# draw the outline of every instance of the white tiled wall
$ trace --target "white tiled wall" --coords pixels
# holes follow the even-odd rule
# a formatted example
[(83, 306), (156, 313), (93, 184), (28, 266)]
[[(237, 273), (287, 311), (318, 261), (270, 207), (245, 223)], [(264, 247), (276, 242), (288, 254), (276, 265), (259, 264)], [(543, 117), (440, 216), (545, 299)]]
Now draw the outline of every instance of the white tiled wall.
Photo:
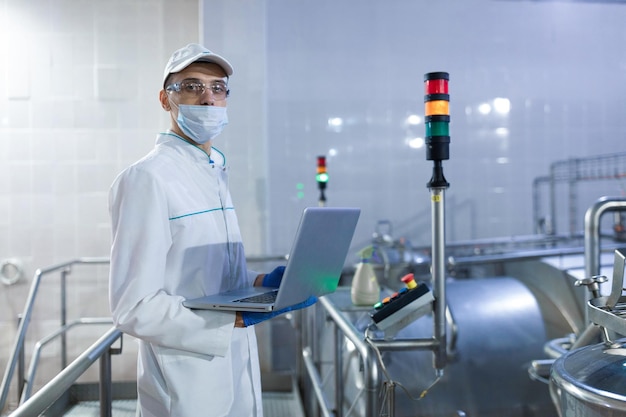
[[(231, 186), (250, 255), (285, 253), (302, 207), (319, 204), (314, 164), (318, 155), (327, 155), (330, 178), (327, 191), (328, 205), (355, 205), (363, 208), (354, 248), (367, 244), (378, 220), (391, 219), (395, 237), (403, 236), (422, 246), (430, 240), (430, 197), (427, 185), (433, 164), (425, 159), (424, 148), (409, 148), (407, 140), (424, 135), (424, 125), (410, 126), (405, 123), (408, 114), (423, 115), (423, 74), (432, 71), (450, 72), (451, 116), (451, 159), (443, 164), (450, 188), (446, 193), (447, 232), (449, 241), (532, 234), (532, 179), (548, 174), (552, 161), (625, 151), (623, 140), (626, 133), (626, 5), (611, 2), (456, 0), (437, 1), (289, 0), (118, 0), (93, 2), (77, 0), (0, 0), (0, 260), (14, 257), (23, 261), (26, 279), (16, 285), (0, 287), (0, 369), (4, 369), (17, 315), (22, 308), (34, 270), (78, 257), (107, 256), (110, 242), (106, 195), (115, 174), (152, 148), (155, 133), (169, 124), (157, 100), (162, 68), (171, 51), (188, 42), (204, 39), (208, 47), (226, 56), (235, 66), (229, 110), (231, 124), (216, 142), (232, 164)], [(583, 185), (580, 213), (598, 197), (624, 193), (618, 181)], [(93, 287), (106, 300), (106, 270), (71, 276), (87, 288)], [(510, 99), (511, 109), (507, 115), (480, 115), (477, 107), (498, 97)], [(58, 303), (49, 297), (35, 322), (41, 338)], [(107, 303), (98, 301), (92, 314), (103, 314)], [(343, 118), (343, 128), (328, 126), (331, 118)], [(85, 308), (92, 303), (73, 296), (72, 303)], [(44, 294), (55, 294), (54, 282), (42, 288)]]
[[(534, 233), (531, 186), (536, 177), (549, 174), (551, 162), (625, 151), (626, 117), (626, 5), (607, 2), (458, 0), (429, 2), (398, 0), (390, 2), (351, 0), (318, 0), (314, 1), (266, 1), (268, 133), (271, 235), (278, 233), (282, 223), (295, 224), (298, 208), (317, 203), (318, 194), (314, 177), (316, 155), (327, 155), (330, 178), (327, 191), (328, 205), (357, 205), (364, 209), (355, 241), (366, 245), (379, 219), (391, 219), (395, 238), (402, 236), (419, 245), (430, 244), (430, 195), (426, 185), (431, 176), (432, 162), (426, 160), (424, 148), (412, 149), (406, 141), (425, 134), (424, 125), (407, 126), (406, 119), (409, 114), (424, 115), (424, 73), (443, 70), (450, 73), (450, 159), (442, 164), (450, 187), (446, 192), (447, 236), (450, 241)], [(624, 195), (623, 183), (617, 180), (581, 184), (577, 224), (582, 231), (584, 211), (601, 195)], [(504, 97), (510, 101), (510, 113), (481, 115), (479, 105)], [(559, 200), (558, 233), (568, 233), (567, 201)], [(329, 127), (329, 119), (343, 118), (342, 128)], [(276, 247), (287, 250), (289, 234)], [(305, 197), (297, 198), (298, 184), (303, 184)]]
[[(287, 252), (302, 207), (318, 204), (319, 193), (314, 175), (317, 155), (326, 155), (330, 177), (326, 194), (328, 205), (356, 205), (364, 209), (354, 243), (356, 248), (367, 245), (379, 219), (392, 221), (394, 238), (404, 237), (419, 246), (430, 244), (430, 193), (426, 186), (432, 171), (432, 162), (426, 160), (424, 148), (411, 148), (407, 142), (424, 136), (424, 125), (407, 126), (407, 115), (423, 116), (423, 74), (433, 71), (450, 72), (451, 116), (450, 160), (444, 162), (444, 172), (451, 186), (446, 193), (446, 228), (448, 241), (534, 234), (532, 188), (534, 178), (550, 174), (550, 165), (555, 161), (624, 152), (626, 84), (626, 25), (626, 5), (620, 2), (492, 0), (421, 2), (406, 0), (383, 2), (354, 0), (278, 1), (248, 2), (255, 7), (243, 8), (238, 1), (202, 0), (206, 24), (201, 33), (206, 42), (228, 52), (238, 72), (233, 80), (227, 153), (238, 162), (232, 189), (239, 204), (248, 204), (244, 221), (267, 223), (269, 251)], [(623, 195), (623, 185), (616, 180), (580, 184), (576, 226), (582, 231), (584, 211), (601, 195)], [(550, 219), (559, 233), (570, 233), (567, 193), (558, 195), (557, 219)], [(510, 104), (509, 114), (481, 114), (478, 107), (497, 98), (506, 98)], [(341, 128), (329, 126), (329, 120), (339, 118), (345, 122)], [(540, 216), (549, 215), (544, 193)], [(261, 126), (256, 132), (240, 126)], [(261, 193), (269, 198), (266, 204), (257, 196)]]
[[(22, 311), (35, 270), (81, 257), (107, 257), (110, 245), (110, 230), (107, 206), (107, 191), (115, 176), (121, 169), (145, 154), (152, 148), (156, 133), (168, 127), (168, 118), (158, 102), (163, 67), (171, 52), (182, 45), (199, 40), (199, 8), (197, 0), (117, 0), (102, 2), (74, 0), (0, 0), (0, 260), (15, 258), (22, 260), (25, 278), (13, 286), (0, 285), (0, 369), (4, 373), (9, 351), (14, 342), (17, 316)], [(108, 316), (107, 295), (108, 267), (76, 267), (68, 278), (68, 318)], [(46, 276), (39, 289), (38, 305), (33, 314), (26, 351), (30, 356), (34, 341), (50, 333), (59, 323), (59, 274)], [(68, 349), (74, 357), (96, 340), (107, 328), (71, 331)], [(38, 373), (38, 382), (59, 371), (58, 342), (43, 350), (42, 372)], [(134, 372), (134, 359), (132, 364), (124, 364), (127, 372)]]

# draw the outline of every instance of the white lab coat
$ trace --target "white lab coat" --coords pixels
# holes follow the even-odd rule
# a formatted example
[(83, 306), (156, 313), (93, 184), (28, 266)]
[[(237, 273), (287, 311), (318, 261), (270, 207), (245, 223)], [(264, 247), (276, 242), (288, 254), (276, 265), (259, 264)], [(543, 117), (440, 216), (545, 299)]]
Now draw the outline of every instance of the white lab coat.
[(260, 373), (254, 328), (234, 328), (235, 313), (186, 309), (181, 303), (184, 298), (196, 297), (251, 285), (258, 273), (247, 269), (240, 231), (228, 188), (225, 157), (214, 147), (210, 155), (170, 132), (159, 135), (154, 150), (120, 174), (111, 186), (110, 199), (113, 239), (110, 270), (110, 306), (115, 325), (122, 331), (139, 339), (138, 376), (138, 401), (143, 417), (172, 417), (262, 416)]

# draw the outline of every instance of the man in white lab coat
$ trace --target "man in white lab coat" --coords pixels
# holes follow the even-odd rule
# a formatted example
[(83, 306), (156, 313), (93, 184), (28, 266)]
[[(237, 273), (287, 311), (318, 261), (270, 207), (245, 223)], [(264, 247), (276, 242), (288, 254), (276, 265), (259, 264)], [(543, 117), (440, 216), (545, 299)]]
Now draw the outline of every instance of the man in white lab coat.
[[(267, 275), (248, 270), (236, 215), (227, 184), (226, 157), (211, 144), (227, 123), (226, 106), (229, 78), (233, 72), (232, 66), (222, 57), (197, 44), (190, 44), (174, 53), (166, 65), (160, 97), (161, 107), (171, 115), (171, 129), (158, 135), (155, 147), (149, 154), (122, 172), (113, 183), (110, 193), (110, 206), (113, 238), (110, 273), (110, 306), (115, 325), (121, 330), (139, 339), (138, 378), (138, 409), (142, 417), (262, 416), (260, 373), (254, 324), (275, 314), (189, 310), (182, 305), (182, 300), (252, 285), (279, 286), (284, 268), (280, 266)], [(314, 300), (295, 307), (309, 306)]]

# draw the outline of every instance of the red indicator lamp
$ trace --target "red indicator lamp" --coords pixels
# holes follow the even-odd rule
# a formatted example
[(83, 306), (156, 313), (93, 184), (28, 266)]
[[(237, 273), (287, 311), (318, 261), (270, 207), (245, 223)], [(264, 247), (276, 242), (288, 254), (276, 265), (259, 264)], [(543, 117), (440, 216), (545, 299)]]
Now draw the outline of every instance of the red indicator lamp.
[(449, 80), (449, 74), (446, 72), (433, 72), (425, 75), (425, 95), (436, 94), (449, 94), (448, 84)]

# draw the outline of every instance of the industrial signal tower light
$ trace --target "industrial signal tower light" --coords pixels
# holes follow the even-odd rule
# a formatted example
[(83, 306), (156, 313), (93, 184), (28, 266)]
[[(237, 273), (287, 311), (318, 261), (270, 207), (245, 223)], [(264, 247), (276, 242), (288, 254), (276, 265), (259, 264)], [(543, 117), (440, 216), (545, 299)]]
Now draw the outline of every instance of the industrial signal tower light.
[(319, 206), (325, 206), (326, 202), (325, 190), (329, 177), (327, 172), (326, 161), (326, 156), (317, 156), (317, 167), (316, 180), (318, 184), (318, 187), (320, 191)]

